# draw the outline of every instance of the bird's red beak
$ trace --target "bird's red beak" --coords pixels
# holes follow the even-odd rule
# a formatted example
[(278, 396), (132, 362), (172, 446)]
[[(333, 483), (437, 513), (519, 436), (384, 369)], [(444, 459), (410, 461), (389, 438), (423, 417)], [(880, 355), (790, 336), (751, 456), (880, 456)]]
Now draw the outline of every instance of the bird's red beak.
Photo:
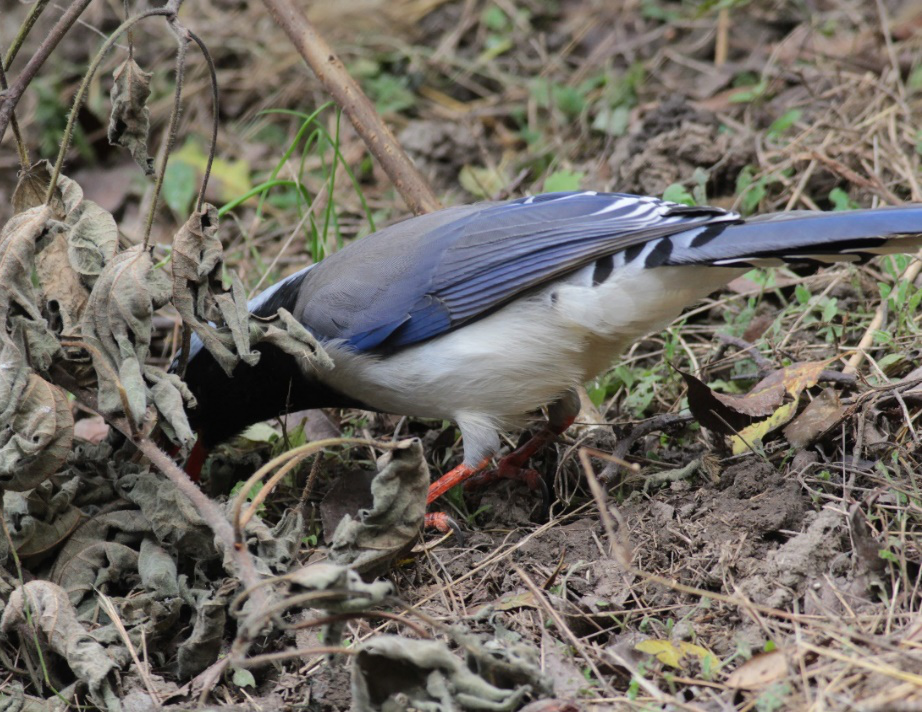
[(184, 469), (194, 482), (199, 482), (203, 466), (209, 453), (203, 444), (202, 436), (199, 436), (185, 464)]
[[(203, 466), (208, 456), (209, 452), (204, 445), (200, 434), (188, 457), (184, 466), (184, 470), (194, 482), (199, 482)], [(175, 457), (180, 450), (180, 446), (176, 445), (168, 449), (168, 453), (171, 457)]]

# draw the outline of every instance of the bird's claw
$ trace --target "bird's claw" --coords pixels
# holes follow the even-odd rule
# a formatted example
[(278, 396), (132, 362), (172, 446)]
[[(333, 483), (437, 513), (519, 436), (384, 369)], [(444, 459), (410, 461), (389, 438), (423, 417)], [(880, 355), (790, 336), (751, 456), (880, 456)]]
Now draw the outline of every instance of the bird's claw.
[(465, 538), (463, 533), (458, 523), (444, 512), (432, 512), (425, 515), (424, 524), (425, 528), (433, 528), (442, 533), (453, 532), (460, 545), (463, 545)]

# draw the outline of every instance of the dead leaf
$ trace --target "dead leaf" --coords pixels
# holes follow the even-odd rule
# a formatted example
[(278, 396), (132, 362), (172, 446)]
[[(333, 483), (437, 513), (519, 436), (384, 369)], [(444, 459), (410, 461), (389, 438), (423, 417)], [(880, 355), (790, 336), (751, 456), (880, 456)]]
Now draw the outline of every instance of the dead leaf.
[[(678, 371), (688, 386), (689, 407), (696, 419), (706, 428), (727, 435), (738, 433), (754, 423), (757, 419), (775, 414), (784, 401), (786, 397), (795, 398), (805, 389), (815, 385), (820, 375), (831, 360), (819, 362), (801, 362), (773, 371), (755, 385), (750, 392), (742, 396), (722, 394), (711, 389), (698, 378), (682, 371)], [(773, 427), (779, 427), (783, 422)]]
[[(537, 666), (533, 664), (529, 682), (516, 684), (509, 689), (496, 686), (479, 674), (474, 665), (469, 666), (450, 652), (443, 641), (409, 639), (394, 635), (378, 635), (362, 643), (353, 659), (352, 678), (353, 703), (356, 710), (366, 712), (400, 709), (446, 709), (517, 710), (528, 696), (544, 687), (545, 683)], [(487, 662), (488, 652), (466, 645), (475, 662)]]
[(48, 161), (42, 159), (26, 170), (20, 171), (17, 184), (12, 197), (13, 213), (18, 214), (30, 209), (44, 204), (48, 185), (51, 177), (51, 167)]
[[(249, 366), (257, 363), (259, 354), (251, 349), (248, 312), (242, 283), (235, 277), (230, 294), (225, 294), (222, 283), (223, 259), (223, 248), (217, 234), (219, 223), (217, 209), (207, 204), (199, 211), (194, 213), (173, 238), (172, 273), (172, 286), (173, 304), (186, 324), (191, 327), (229, 377), (241, 357)], [(212, 324), (223, 320), (227, 326), (237, 351), (236, 355)]]
[(736, 689), (753, 690), (760, 689), (786, 677), (788, 673), (788, 663), (785, 654), (777, 649), (770, 652), (757, 654), (740, 666), (729, 675), (725, 684), (729, 687)]
[(743, 454), (751, 451), (756, 443), (761, 443), (767, 435), (781, 427), (790, 421), (796, 413), (799, 405), (799, 396), (793, 400), (781, 406), (768, 418), (755, 422), (739, 431), (739, 433), (730, 437), (732, 455), (738, 455)]
[(529, 608), (540, 609), (540, 604), (536, 601), (534, 595), (529, 591), (513, 594), (508, 594), (503, 596), (491, 605), (494, 610), (505, 611), (514, 610), (522, 608)]
[(421, 442), (417, 439), (400, 441), (395, 449), (384, 454), (377, 462), (379, 472), (370, 486), (375, 505), (369, 510), (360, 510), (356, 519), (346, 515), (335, 530), (329, 559), (334, 563), (353, 566), (360, 574), (388, 567), (393, 559), (409, 549), (417, 537), (424, 519), (429, 481), (429, 472), (423, 456)]
[(65, 592), (58, 586), (47, 581), (31, 581), (18, 588), (12, 593), (0, 619), (0, 632), (9, 634), (16, 630), (22, 645), (32, 646), (38, 633), (46, 642), (50, 649), (63, 658), (74, 675), (87, 686), (90, 700), (101, 709), (114, 709), (111, 705), (117, 704), (116, 681), (117, 664), (107, 655), (106, 650), (83, 628)]
[(0, 284), (4, 285), (0, 293), (0, 335), (9, 332), (8, 321), (14, 306), (23, 312), (30, 320), (41, 323), (45, 321), (37, 305), (37, 298), (31, 279), (39, 240), (47, 234), (52, 217), (51, 209), (42, 204), (13, 216), (0, 232)]
[(39, 562), (62, 545), (78, 526), (83, 518), (81, 511), (71, 504), (63, 508), (43, 508), (41, 488), (36, 488), (28, 493), (8, 491), (3, 494), (3, 515), (8, 523), (14, 546), (19, 557), (31, 565)]
[(42, 287), (43, 306), (50, 319), (50, 327), (53, 333), (72, 336), (78, 331), (77, 327), (89, 297), (89, 291), (71, 266), (68, 254), (68, 244), (65, 235), (59, 232), (51, 240), (50, 244), (37, 255), (35, 263), (37, 276)]
[(293, 356), (301, 368), (306, 371), (318, 370), (329, 370), (333, 368), (333, 363), (323, 348), (313, 335), (296, 319), (286, 309), (279, 309), (274, 319), (267, 323), (251, 320), (251, 324), (259, 330), (253, 335), (253, 343), (265, 341), (274, 345), (287, 354)]
[(16, 410), (6, 423), (7, 430), (0, 432), (0, 488), (15, 491), (21, 491), (33, 488), (57, 471), (69, 453), (73, 437), (73, 416), (66, 396), (60, 388), (49, 383), (34, 373), (30, 373), (27, 384), (18, 401)]
[(712, 669), (716, 669), (720, 661), (708, 650), (700, 646), (684, 641), (676, 641), (657, 639), (649, 639), (635, 644), (634, 649), (640, 652), (655, 656), (662, 663), (670, 667), (681, 669), (685, 667), (684, 660), (688, 658), (697, 658), (703, 665), (707, 664)]
[(361, 510), (367, 510), (373, 507), (374, 501), (371, 491), (371, 484), (378, 473), (365, 470), (351, 470), (344, 473), (337, 478), (319, 505), (325, 543), (331, 543), (336, 529), (345, 516), (357, 518)]
[(825, 433), (836, 426), (844, 415), (847, 409), (841, 402), (837, 393), (833, 388), (826, 388), (812, 401), (796, 419), (784, 428), (783, 434), (792, 446), (796, 448), (804, 448), (816, 441)]
[(116, 413), (128, 409), (127, 415), (138, 427), (144, 421), (149, 397), (142, 366), (146, 362), (151, 342), (153, 313), (169, 301), (170, 283), (165, 273), (155, 268), (150, 252), (139, 244), (116, 255), (104, 268), (91, 293), (82, 320), (82, 340), (88, 344), (99, 383), (98, 405), (103, 413)]
[(150, 94), (150, 81), (152, 74), (145, 71), (130, 57), (113, 72), (114, 81), (111, 91), (112, 110), (108, 128), (108, 139), (111, 144), (126, 148), (134, 159), (147, 175), (154, 175), (153, 160), (148, 153), (148, 139), (150, 128), (150, 112), (146, 104)]

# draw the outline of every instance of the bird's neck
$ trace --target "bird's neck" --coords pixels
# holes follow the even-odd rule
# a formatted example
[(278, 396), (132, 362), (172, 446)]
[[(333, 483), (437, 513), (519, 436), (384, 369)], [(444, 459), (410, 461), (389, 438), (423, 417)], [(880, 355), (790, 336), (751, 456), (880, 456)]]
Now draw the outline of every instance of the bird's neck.
[(251, 367), (240, 361), (234, 371), (232, 377), (228, 377), (208, 352), (200, 352), (190, 361), (185, 378), (197, 401), (197, 405), (190, 413), (190, 420), (207, 447), (212, 447), (233, 437), (252, 424), (304, 409), (327, 407), (348, 407), (360, 405), (331, 388), (314, 374), (304, 372), (293, 358), (272, 345), (262, 343), (255, 347), (261, 353), (258, 363)]

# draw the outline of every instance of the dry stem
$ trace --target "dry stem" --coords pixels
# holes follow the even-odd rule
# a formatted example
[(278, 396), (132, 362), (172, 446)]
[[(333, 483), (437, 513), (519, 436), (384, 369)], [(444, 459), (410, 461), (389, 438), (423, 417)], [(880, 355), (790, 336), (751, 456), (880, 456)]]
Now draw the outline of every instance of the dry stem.
[(371, 152), (380, 163), (411, 210), (417, 215), (437, 210), (442, 207), (439, 201), (403, 150), (390, 130), (384, 123), (371, 102), (345, 68), (342, 62), (293, 0), (262, 0), (280, 27), (284, 30), (298, 51), (314, 72), (324, 87), (344, 111)]

